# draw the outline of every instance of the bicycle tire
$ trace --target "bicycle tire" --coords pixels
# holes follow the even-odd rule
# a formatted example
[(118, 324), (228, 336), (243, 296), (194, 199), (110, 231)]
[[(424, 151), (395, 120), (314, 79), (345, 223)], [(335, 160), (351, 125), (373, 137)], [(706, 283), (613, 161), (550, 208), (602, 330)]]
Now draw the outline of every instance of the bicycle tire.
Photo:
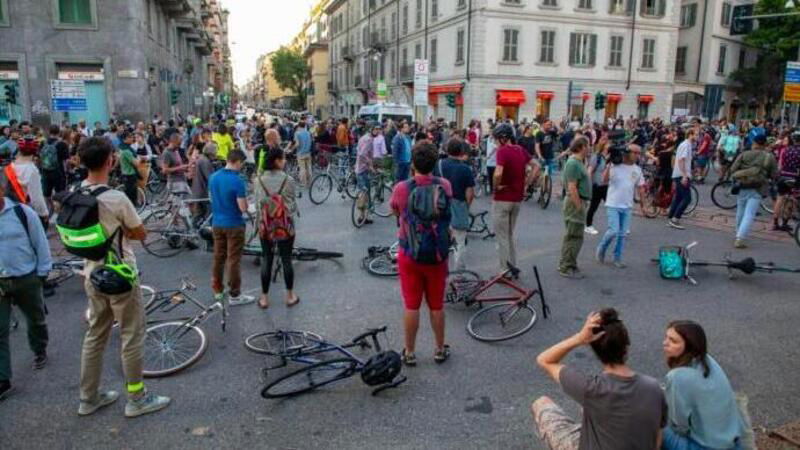
[[(321, 336), (311, 332), (305, 331), (272, 331), (252, 334), (245, 339), (244, 344), (247, 349), (253, 352), (266, 355), (286, 357), (314, 351), (322, 345), (324, 341)], [(298, 348), (296, 344), (291, 346), (291, 351), (286, 350), (286, 341), (285, 337), (289, 337), (291, 343), (301, 342), (302, 346)]]
[[(490, 342), (496, 342), (511, 339), (519, 336), (527, 332), (534, 326), (537, 319), (537, 315), (535, 309), (526, 302), (522, 303), (512, 302), (505, 302), (503, 303), (497, 303), (477, 311), (467, 322), (467, 332), (474, 338), (481, 341)], [(512, 320), (522, 312), (526, 312), (530, 314), (529, 318), (518, 321), (521, 325), (519, 329), (512, 328), (512, 331), (494, 336), (482, 334), (476, 330), (481, 319), (488, 318), (492, 313), (497, 313), (499, 317), (498, 321), (503, 329), (507, 328), (502, 316), (508, 314)], [(503, 308), (506, 309), (502, 311), (497, 311)], [(489, 321), (494, 322), (491, 318)]]
[(542, 209), (546, 209), (549, 205), (552, 195), (552, 179), (549, 175), (544, 178), (543, 184), (540, 190), (538, 201), (539, 204)]
[(769, 214), (774, 214), (774, 209), (775, 199), (771, 195), (765, 196), (767, 197), (762, 197), (760, 204), (761, 209)]
[(396, 261), (394, 261), (387, 254), (383, 254), (368, 260), (366, 264), (367, 271), (372, 275), (380, 277), (391, 277), (399, 275), (399, 269)]
[[(188, 368), (199, 360), (207, 350), (208, 341), (202, 328), (179, 321), (171, 321), (157, 324), (147, 328), (144, 341), (143, 354), (143, 377), (151, 378), (168, 376)], [(157, 360), (165, 360), (167, 355), (171, 361), (177, 361), (181, 355), (176, 351), (175, 347), (178, 342), (188, 342), (187, 336), (196, 336), (198, 341), (197, 345), (189, 344), (192, 349), (188, 351), (188, 357), (182, 361), (166, 367), (162, 364), (157, 364)]]
[(718, 207), (725, 210), (730, 210), (736, 208), (736, 197), (730, 192), (733, 184), (730, 180), (724, 180), (717, 183), (712, 187), (711, 196), (712, 203)]
[(360, 229), (365, 224), (366, 220), (366, 214), (362, 215), (360, 209), (357, 205), (358, 201), (357, 198), (352, 200), (351, 215), (351, 219), (353, 224), (355, 228)]
[(350, 199), (355, 200), (357, 196), (358, 192), (357, 185), (357, 180), (356, 176), (354, 172), (349, 172), (346, 177), (344, 181), (344, 190), (346, 194)]
[(699, 192), (694, 184), (690, 186), (691, 194), (691, 198), (689, 204), (685, 210), (684, 214), (689, 215), (693, 213), (696, 209), (699, 203)]
[(372, 198), (373, 206), (372, 211), (378, 216), (384, 218), (390, 217), (392, 213), (390, 202), (392, 191), (391, 187), (383, 183), (378, 186), (378, 191)]
[[(313, 364), (291, 372), (281, 377), (264, 387), (261, 392), (262, 397), (270, 399), (291, 397), (302, 394), (351, 376), (357, 372), (358, 362), (351, 358), (338, 358)], [(316, 381), (313, 377), (320, 377)], [(296, 382), (296, 386), (291, 385)]]
[(457, 270), (449, 272), (446, 282), (445, 303), (457, 303), (463, 300), (480, 287), (483, 282), (478, 274), (469, 270)]
[(312, 203), (316, 205), (319, 205), (325, 202), (329, 197), (333, 189), (333, 178), (328, 173), (320, 173), (315, 176), (312, 181), (309, 188), (309, 197)]
[(52, 268), (48, 275), (46, 282), (49, 286), (57, 287), (61, 284), (72, 278), (75, 274), (74, 270), (67, 265), (55, 263)]
[(182, 218), (178, 218), (179, 226), (174, 228), (174, 225), (161, 223), (166, 219), (170, 220), (174, 217), (168, 209), (153, 211), (142, 221), (147, 232), (147, 237), (142, 241), (142, 245), (147, 252), (154, 256), (161, 258), (165, 258), (172, 257), (182, 252), (185, 248), (186, 238), (181, 235), (188, 234), (188, 226)]
[(794, 239), (798, 246), (800, 246), (800, 221), (798, 221), (795, 226), (794, 233)]

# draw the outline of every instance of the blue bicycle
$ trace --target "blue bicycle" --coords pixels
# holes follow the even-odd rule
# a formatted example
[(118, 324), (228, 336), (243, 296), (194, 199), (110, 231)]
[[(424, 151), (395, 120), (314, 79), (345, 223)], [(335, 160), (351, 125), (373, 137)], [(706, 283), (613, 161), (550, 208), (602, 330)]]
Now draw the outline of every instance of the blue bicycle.
[[(263, 398), (284, 398), (299, 395), (352, 376), (359, 373), (363, 382), (369, 386), (378, 386), (372, 391), (373, 396), (386, 389), (394, 388), (406, 381), (406, 377), (400, 375), (402, 365), (400, 355), (394, 351), (383, 351), (377, 335), (386, 332), (386, 326), (379, 328), (371, 329), (353, 338), (349, 343), (342, 345), (330, 343), (317, 334), (305, 331), (280, 331), (258, 333), (245, 338), (245, 346), (250, 350), (277, 360), (277, 364), (269, 365), (263, 370), (265, 374), (274, 369), (285, 367), (289, 360), (306, 366), (290, 372), (269, 383), (262, 389), (261, 394)], [(365, 361), (347, 349), (355, 348), (372, 349), (375, 353)]]

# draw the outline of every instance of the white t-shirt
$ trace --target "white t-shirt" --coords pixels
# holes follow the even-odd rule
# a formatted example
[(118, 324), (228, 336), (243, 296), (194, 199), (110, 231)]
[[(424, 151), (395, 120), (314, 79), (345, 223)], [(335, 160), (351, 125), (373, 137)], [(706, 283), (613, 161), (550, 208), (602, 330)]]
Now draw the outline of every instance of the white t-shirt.
[(692, 149), (693, 145), (689, 139), (685, 139), (679, 146), (676, 153), (674, 166), (673, 167), (672, 178), (679, 178), (683, 177), (683, 173), (680, 170), (681, 159), (684, 158), (683, 162), (686, 176), (691, 176)]
[(634, 203), (634, 194), (637, 187), (644, 185), (644, 178), (641, 169), (638, 165), (634, 164), (629, 165), (625, 164), (614, 165), (610, 168), (608, 189), (605, 203), (606, 207), (623, 208), (632, 208)]

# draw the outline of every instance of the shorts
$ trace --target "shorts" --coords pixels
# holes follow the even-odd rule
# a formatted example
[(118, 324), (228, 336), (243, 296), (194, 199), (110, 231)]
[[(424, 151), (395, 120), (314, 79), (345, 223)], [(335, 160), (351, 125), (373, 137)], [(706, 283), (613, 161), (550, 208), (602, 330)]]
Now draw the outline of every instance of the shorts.
[(58, 171), (45, 171), (43, 170), (41, 174), (43, 194), (47, 199), (55, 193), (60, 193), (66, 189), (66, 182), (65, 177), (61, 175)]
[(366, 192), (369, 190), (370, 182), (370, 171), (365, 171), (356, 175), (357, 184), (357, 188), (359, 192)]
[(696, 163), (699, 168), (703, 168), (707, 167), (709, 159), (707, 156), (698, 156), (696, 159)]
[(414, 261), (401, 250), (398, 254), (398, 265), (400, 282), (405, 310), (419, 311), (424, 296), (429, 309), (433, 311), (438, 311), (443, 309), (446, 281), (449, 269), (447, 261), (436, 265), (420, 264)]

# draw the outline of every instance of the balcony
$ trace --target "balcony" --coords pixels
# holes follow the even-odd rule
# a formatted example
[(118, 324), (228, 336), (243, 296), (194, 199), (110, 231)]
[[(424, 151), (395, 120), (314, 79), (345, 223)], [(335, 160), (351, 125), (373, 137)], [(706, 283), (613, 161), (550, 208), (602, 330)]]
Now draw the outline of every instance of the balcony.
[(398, 80), (400, 83), (407, 84), (413, 84), (414, 76), (414, 68), (413, 64), (407, 64), (400, 67)]

